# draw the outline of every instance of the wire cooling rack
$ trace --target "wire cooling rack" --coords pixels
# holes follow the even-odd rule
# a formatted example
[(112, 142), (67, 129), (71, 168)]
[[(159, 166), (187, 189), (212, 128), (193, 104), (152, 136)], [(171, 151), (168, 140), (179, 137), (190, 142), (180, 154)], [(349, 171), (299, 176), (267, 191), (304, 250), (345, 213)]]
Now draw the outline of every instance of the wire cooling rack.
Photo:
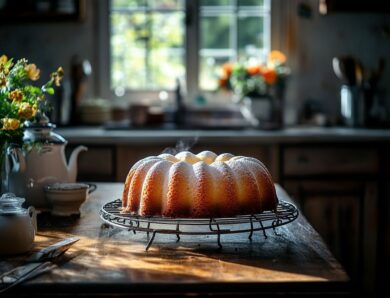
[(146, 252), (151, 246), (155, 238), (156, 234), (172, 234), (177, 236), (177, 241), (180, 241), (180, 235), (216, 235), (219, 248), (222, 248), (221, 239), (221, 235), (239, 233), (249, 233), (248, 239), (252, 239), (253, 233), (257, 231), (262, 232), (265, 238), (267, 238), (266, 229), (272, 229), (277, 236), (276, 228), (294, 221), (298, 217), (299, 213), (298, 209), (291, 203), (284, 201), (279, 201), (276, 211), (265, 211), (258, 214), (242, 215), (226, 218), (168, 218), (159, 216), (145, 217), (121, 212), (122, 203), (120, 199), (104, 204), (100, 211), (100, 216), (107, 224), (134, 232), (146, 232), (148, 236), (152, 234), (145, 248)]

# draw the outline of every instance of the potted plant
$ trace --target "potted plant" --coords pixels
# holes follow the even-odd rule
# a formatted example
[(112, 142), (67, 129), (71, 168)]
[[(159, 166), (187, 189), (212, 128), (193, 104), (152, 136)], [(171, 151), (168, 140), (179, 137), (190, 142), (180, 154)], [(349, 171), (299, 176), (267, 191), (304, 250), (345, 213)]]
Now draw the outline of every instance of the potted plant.
[(269, 117), (275, 123), (281, 124), (282, 120), (282, 104), (287, 77), (290, 73), (290, 70), (286, 64), (287, 60), (286, 56), (281, 51), (271, 51), (268, 55), (266, 63), (251, 62), (251, 60), (245, 61), (240, 61), (233, 63), (225, 63), (220, 70), (219, 81), (219, 90), (231, 90), (233, 94), (233, 101), (239, 103), (249, 102), (251, 107), (252, 113), (259, 118), (262, 116), (258, 113), (264, 112), (265, 102), (269, 104)]

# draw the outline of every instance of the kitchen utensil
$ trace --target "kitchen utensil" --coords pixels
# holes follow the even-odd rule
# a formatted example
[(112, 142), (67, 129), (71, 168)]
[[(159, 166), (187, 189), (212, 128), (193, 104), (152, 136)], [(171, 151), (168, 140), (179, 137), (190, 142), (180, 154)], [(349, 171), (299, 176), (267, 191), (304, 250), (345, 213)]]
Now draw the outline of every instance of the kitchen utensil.
[(135, 103), (137, 104), (132, 104), (130, 107), (129, 112), (131, 123), (134, 126), (142, 126), (146, 124), (147, 124), (148, 119), (148, 115), (149, 105), (148, 105), (141, 103)]
[(1, 196), (0, 201), (0, 255), (18, 254), (26, 252), (30, 250), (34, 241), (36, 230), (37, 232), (36, 213), (34, 207), (30, 207), (26, 209), (21, 206), (24, 203), (25, 199), (17, 197), (13, 194), (7, 193)]
[(45, 186), (45, 194), (52, 207), (51, 212), (52, 215), (65, 216), (76, 215), (80, 215), (80, 206), (87, 198), (89, 186), (88, 184), (80, 183), (56, 183)]
[(349, 85), (355, 85), (356, 83), (356, 62), (354, 58), (347, 56), (341, 58), (341, 65), (345, 75), (346, 79), (346, 83)]
[(80, 239), (76, 237), (72, 237), (63, 240), (41, 250), (35, 253), (27, 260), (27, 264), (19, 266), (1, 275), (0, 276), (0, 285), (6, 285), (6, 287), (0, 290), (0, 294), (8, 290), (24, 281), (32, 278), (38, 275), (53, 269), (58, 266), (52, 262), (70, 248), (70, 246), (77, 242)]
[(356, 85), (362, 87), (364, 82), (364, 68), (361, 62), (357, 61), (355, 65), (355, 71)]
[(8, 285), (0, 290), (0, 294), (27, 280), (53, 269), (58, 266), (50, 262), (42, 262), (40, 263), (31, 263), (26, 265), (20, 266), (0, 276), (0, 285), (4, 284)]
[(378, 68), (374, 70), (372, 70), (369, 76), (368, 80), (369, 88), (376, 89), (378, 84), (380, 80), (383, 75), (385, 68), (385, 62), (384, 58), (380, 58), (378, 62)]
[(332, 60), (332, 63), (333, 69), (336, 75), (341, 81), (346, 82), (346, 78), (344, 72), (344, 70), (342, 70), (341, 65), (340, 59), (338, 57), (334, 57)]
[(337, 57), (333, 58), (332, 62), (334, 71), (337, 76), (338, 77), (347, 85), (355, 85), (356, 83), (356, 61), (353, 57), (349, 56), (339, 56), (341, 57)]
[(83, 60), (77, 56), (72, 57), (71, 76), (72, 93), (71, 94), (71, 123), (74, 124), (78, 122), (77, 112), (78, 108), (84, 97), (87, 90), (87, 80), (89, 76), (90, 76), (92, 72), (92, 68), (91, 63), (87, 60)]
[(32, 254), (27, 260), (27, 262), (40, 262), (45, 261), (52, 260), (56, 258), (65, 252), (75, 243), (81, 239), (77, 237), (71, 237), (60, 241), (54, 244), (42, 249), (39, 251)]
[(107, 100), (98, 98), (90, 98), (92, 99), (85, 100), (80, 103), (78, 107), (79, 119), (82, 123), (89, 124), (103, 124), (111, 120), (111, 104)]
[[(139, 232), (153, 233), (144, 250), (148, 251), (155, 238), (156, 234), (169, 234), (176, 235), (178, 242), (181, 235), (190, 235), (188, 236), (201, 235), (205, 236), (212, 235), (217, 236), (218, 247), (223, 248), (220, 241), (221, 235), (227, 234), (250, 233), (248, 238), (252, 240), (252, 236), (255, 231), (262, 231), (265, 238), (267, 238), (266, 229), (273, 229), (276, 235), (275, 229), (280, 226), (290, 223), (299, 217), (299, 210), (292, 204), (285, 201), (279, 200), (276, 210), (270, 211), (265, 211), (259, 214), (244, 215), (220, 218), (216, 217), (210, 218), (175, 218), (156, 216), (141, 216), (121, 213), (120, 208), (122, 204), (121, 198), (102, 205), (100, 212), (101, 219), (110, 226), (135, 232)], [(254, 225), (255, 221), (259, 223), (259, 227)]]
[(382, 78), (385, 68), (385, 60), (381, 57), (378, 62), (378, 66), (377, 69), (371, 69), (368, 73), (365, 79), (364, 90), (365, 112), (365, 125), (369, 127), (381, 127), (385, 123), (386, 119), (386, 110), (383, 98), (384, 97), (378, 87), (381, 78)]

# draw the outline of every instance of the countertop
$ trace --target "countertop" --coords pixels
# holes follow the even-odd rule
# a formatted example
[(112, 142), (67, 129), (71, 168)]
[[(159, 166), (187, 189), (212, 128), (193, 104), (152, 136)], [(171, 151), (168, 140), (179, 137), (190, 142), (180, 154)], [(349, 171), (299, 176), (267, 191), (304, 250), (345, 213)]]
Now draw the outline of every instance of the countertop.
[(70, 128), (59, 128), (55, 131), (61, 135), (71, 143), (94, 144), (112, 144), (163, 143), (175, 141), (179, 139), (193, 139), (197, 141), (225, 143), (236, 143), (237, 141), (251, 143), (298, 143), (321, 142), (377, 142), (390, 141), (390, 129), (362, 129), (340, 128), (336, 127), (328, 128), (315, 127), (311, 128), (303, 127), (289, 128), (278, 130), (259, 130), (253, 129), (227, 130), (192, 130), (188, 129), (184, 130), (164, 129), (165, 130), (141, 129), (117, 130), (107, 130), (102, 127), (74, 127)]
[[(176, 296), (202, 294), (222, 294), (226, 296), (245, 293), (249, 295), (265, 294), (270, 295), (310, 293), (311, 296), (317, 293), (328, 294), (345, 293), (350, 290), (349, 278), (330, 252), (318, 234), (301, 214), (294, 222), (277, 228), (278, 235), (271, 230), (267, 230), (267, 240), (260, 231), (255, 233), (251, 242), (247, 233), (221, 236), (222, 250), (217, 250), (216, 236), (183, 236), (177, 243), (175, 235), (157, 235), (153, 246), (146, 253), (145, 248), (148, 239), (144, 232), (134, 234), (130, 231), (107, 227), (99, 217), (99, 210), (104, 203), (119, 198), (123, 188), (122, 183), (97, 183), (97, 189), (82, 206), (80, 218), (59, 221), (60, 225), (53, 219), (44, 223), (36, 238), (34, 250), (56, 242), (61, 238), (76, 236), (81, 238), (64, 256), (59, 267), (34, 279), (17, 286), (7, 293), (11, 296), (24, 294), (27, 296), (60, 294), (65, 295), (86, 294), (103, 296), (112, 293), (139, 296), (157, 294)], [(0, 259), (0, 274), (21, 263), (29, 256)], [(281, 187), (276, 186), (279, 199), (289, 201), (289, 197)]]

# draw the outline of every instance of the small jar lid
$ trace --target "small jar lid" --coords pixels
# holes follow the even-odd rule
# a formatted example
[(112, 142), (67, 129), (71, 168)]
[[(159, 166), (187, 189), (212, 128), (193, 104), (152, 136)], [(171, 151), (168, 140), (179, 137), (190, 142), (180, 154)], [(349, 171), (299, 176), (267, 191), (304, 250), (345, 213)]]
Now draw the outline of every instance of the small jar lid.
[(11, 193), (4, 193), (0, 198), (0, 215), (12, 215), (25, 214), (27, 211), (27, 209), (23, 208), (22, 205), (25, 201), (25, 199), (23, 198), (17, 197), (15, 194)]
[(46, 186), (45, 187), (45, 191), (73, 191), (77, 190), (88, 189), (89, 187), (89, 185), (84, 183), (53, 183), (55, 184), (50, 184)]

